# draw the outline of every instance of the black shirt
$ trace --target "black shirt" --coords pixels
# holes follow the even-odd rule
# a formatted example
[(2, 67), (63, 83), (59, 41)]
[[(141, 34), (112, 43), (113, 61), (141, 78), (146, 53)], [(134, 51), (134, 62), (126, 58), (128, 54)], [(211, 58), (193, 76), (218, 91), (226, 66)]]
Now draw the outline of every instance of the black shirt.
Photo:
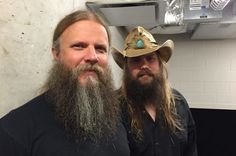
[(76, 142), (71, 136), (70, 138), (68, 134), (60, 124), (54, 119), (54, 115), (52, 109), (46, 99), (46, 94), (43, 94), (17, 109), (12, 111), (1, 119), (0, 120), (0, 156), (129, 156), (129, 149), (128, 145), (126, 132), (123, 125), (119, 122), (118, 133), (113, 137), (108, 139), (100, 140), (100, 143), (96, 143), (90, 140), (88, 140), (81, 142)]
[(187, 102), (181, 94), (175, 90), (172, 90), (176, 98), (175, 99), (177, 112), (181, 120), (182, 125), (185, 130), (180, 132), (174, 133), (169, 129), (163, 126), (162, 120), (158, 119), (154, 121), (148, 113), (144, 109), (141, 116), (143, 123), (143, 138), (141, 141), (137, 139), (131, 131), (131, 123), (127, 113), (127, 109), (124, 105), (123, 110), (123, 120), (128, 133), (128, 137), (131, 155), (132, 156), (197, 156), (196, 139), (196, 131), (195, 124), (188, 106)]

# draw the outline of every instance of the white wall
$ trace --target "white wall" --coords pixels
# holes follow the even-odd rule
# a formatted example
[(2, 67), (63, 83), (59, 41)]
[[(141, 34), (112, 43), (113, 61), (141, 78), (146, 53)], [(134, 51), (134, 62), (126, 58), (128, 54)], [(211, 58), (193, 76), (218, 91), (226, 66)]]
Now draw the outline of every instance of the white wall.
[[(191, 40), (186, 36), (181, 37), (172, 37), (175, 42), (175, 49), (172, 57), (169, 63), (169, 78), (173, 87), (178, 89), (185, 96), (189, 103), (191, 107), (200, 108), (208, 108), (231, 109), (236, 109), (236, 40)], [(163, 41), (168, 38), (165, 37), (161, 40)]]

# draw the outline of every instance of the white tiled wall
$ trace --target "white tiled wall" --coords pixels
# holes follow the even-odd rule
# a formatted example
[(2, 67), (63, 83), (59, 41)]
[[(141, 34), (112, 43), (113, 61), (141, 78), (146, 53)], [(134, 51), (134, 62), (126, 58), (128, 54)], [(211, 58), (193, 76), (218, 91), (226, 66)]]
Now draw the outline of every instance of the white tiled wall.
[(198, 41), (188, 40), (175, 40), (175, 50), (170, 62), (169, 63), (169, 78), (173, 87), (177, 88), (185, 96), (189, 103), (191, 107), (204, 108), (236, 109), (236, 71), (235, 67), (236, 61), (236, 40), (212, 40)]

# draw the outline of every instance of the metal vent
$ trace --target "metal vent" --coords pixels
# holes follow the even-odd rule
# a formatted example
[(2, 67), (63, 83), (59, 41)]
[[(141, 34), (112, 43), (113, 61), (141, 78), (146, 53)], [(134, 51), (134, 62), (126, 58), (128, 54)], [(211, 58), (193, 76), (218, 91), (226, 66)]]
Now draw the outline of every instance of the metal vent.
[(146, 24), (149, 25), (153, 25), (153, 26), (157, 25), (158, 21), (157, 12), (158, 14), (158, 5), (157, 1), (144, 1), (142, 2), (134, 2), (112, 3), (106, 4), (102, 3), (90, 2), (85, 2), (88, 7), (88, 8), (95, 12), (102, 14), (106, 21), (112, 26), (123, 26), (142, 25)]

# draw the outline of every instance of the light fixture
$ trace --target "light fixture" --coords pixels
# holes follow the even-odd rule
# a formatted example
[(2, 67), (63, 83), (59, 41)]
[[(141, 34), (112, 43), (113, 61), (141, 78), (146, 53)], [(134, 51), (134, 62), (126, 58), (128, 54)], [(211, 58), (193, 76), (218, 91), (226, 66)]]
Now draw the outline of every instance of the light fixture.
[(229, 3), (230, 0), (212, 0), (210, 4), (211, 7), (215, 10), (223, 10), (225, 6)]

